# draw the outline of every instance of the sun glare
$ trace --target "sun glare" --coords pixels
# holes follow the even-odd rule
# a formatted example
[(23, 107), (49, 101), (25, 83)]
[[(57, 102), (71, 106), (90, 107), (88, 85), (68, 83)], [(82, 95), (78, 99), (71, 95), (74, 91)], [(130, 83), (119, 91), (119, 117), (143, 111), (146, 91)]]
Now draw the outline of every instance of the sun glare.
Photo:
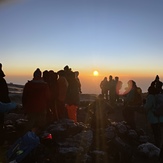
[(99, 75), (98, 71), (94, 71), (93, 74), (94, 76), (98, 76)]

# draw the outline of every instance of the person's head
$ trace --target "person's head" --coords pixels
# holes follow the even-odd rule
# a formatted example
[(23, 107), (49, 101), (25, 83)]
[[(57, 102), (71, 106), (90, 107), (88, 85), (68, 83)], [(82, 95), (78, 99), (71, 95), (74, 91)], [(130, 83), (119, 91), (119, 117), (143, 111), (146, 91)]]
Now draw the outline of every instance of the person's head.
[(2, 64), (0, 62), (0, 70), (2, 70)]
[(49, 81), (49, 72), (50, 71), (47, 70), (43, 71), (43, 79), (46, 83), (47, 82)]
[(42, 75), (42, 73), (38, 67), (33, 74), (34, 79), (41, 79)]
[(132, 80), (129, 80), (127, 84), (128, 84), (128, 88), (129, 90), (133, 89), (137, 87), (136, 82)]
[(155, 80), (159, 81), (157, 80), (159, 80), (159, 76), (157, 74)]
[(54, 79), (56, 81), (58, 77), (58, 74), (52, 70), (50, 70), (49, 73), (49, 79), (53, 81)]
[(76, 71), (74, 72), (75, 74), (76, 79), (79, 75), (79, 71)]
[(128, 86), (132, 86), (133, 83), (132, 80), (130, 80), (127, 82)]
[(65, 71), (64, 70), (60, 70), (57, 72), (58, 76), (65, 76)]
[(134, 88), (137, 87), (136, 82), (132, 80), (132, 83)]
[(120, 78), (116, 76), (115, 79), (115, 81), (118, 81), (119, 79)]
[(109, 80), (112, 80), (113, 78), (111, 74), (109, 77)]
[(68, 65), (67, 65), (64, 67), (64, 71), (71, 71), (71, 67), (70, 69)]

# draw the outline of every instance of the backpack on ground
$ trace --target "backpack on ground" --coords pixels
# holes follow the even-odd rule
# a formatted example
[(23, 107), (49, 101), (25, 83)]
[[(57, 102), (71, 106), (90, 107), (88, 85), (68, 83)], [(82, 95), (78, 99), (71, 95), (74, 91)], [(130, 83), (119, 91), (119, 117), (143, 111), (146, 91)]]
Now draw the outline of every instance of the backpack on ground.
[(8, 162), (13, 162), (11, 161), (15, 162), (14, 161), (18, 163), (22, 162), (30, 153), (33, 149), (34, 149), (40, 144), (40, 140), (39, 138), (34, 132), (30, 131), (28, 132), (23, 136), (18, 139), (10, 148), (7, 152), (7, 156)]
[(156, 100), (155, 108), (153, 112), (155, 116), (163, 116), (163, 94), (159, 94), (155, 96), (155, 102)]

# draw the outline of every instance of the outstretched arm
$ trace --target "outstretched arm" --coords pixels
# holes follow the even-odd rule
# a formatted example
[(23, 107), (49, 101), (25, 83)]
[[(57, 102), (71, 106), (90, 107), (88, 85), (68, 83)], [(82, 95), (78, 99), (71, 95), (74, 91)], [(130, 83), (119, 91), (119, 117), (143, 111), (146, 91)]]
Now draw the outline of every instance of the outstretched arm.
[(16, 109), (17, 105), (16, 103), (12, 102), (8, 103), (4, 103), (0, 102), (0, 113), (5, 113), (10, 111), (14, 109)]

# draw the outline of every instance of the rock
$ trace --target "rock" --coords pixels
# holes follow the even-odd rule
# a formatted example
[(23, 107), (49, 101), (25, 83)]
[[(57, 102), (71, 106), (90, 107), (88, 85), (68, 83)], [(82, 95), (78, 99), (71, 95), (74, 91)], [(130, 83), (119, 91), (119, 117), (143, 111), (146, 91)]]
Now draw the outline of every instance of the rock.
[(159, 157), (160, 151), (160, 149), (153, 144), (148, 142), (140, 145), (139, 145), (137, 149), (139, 154), (148, 158), (157, 157)]

